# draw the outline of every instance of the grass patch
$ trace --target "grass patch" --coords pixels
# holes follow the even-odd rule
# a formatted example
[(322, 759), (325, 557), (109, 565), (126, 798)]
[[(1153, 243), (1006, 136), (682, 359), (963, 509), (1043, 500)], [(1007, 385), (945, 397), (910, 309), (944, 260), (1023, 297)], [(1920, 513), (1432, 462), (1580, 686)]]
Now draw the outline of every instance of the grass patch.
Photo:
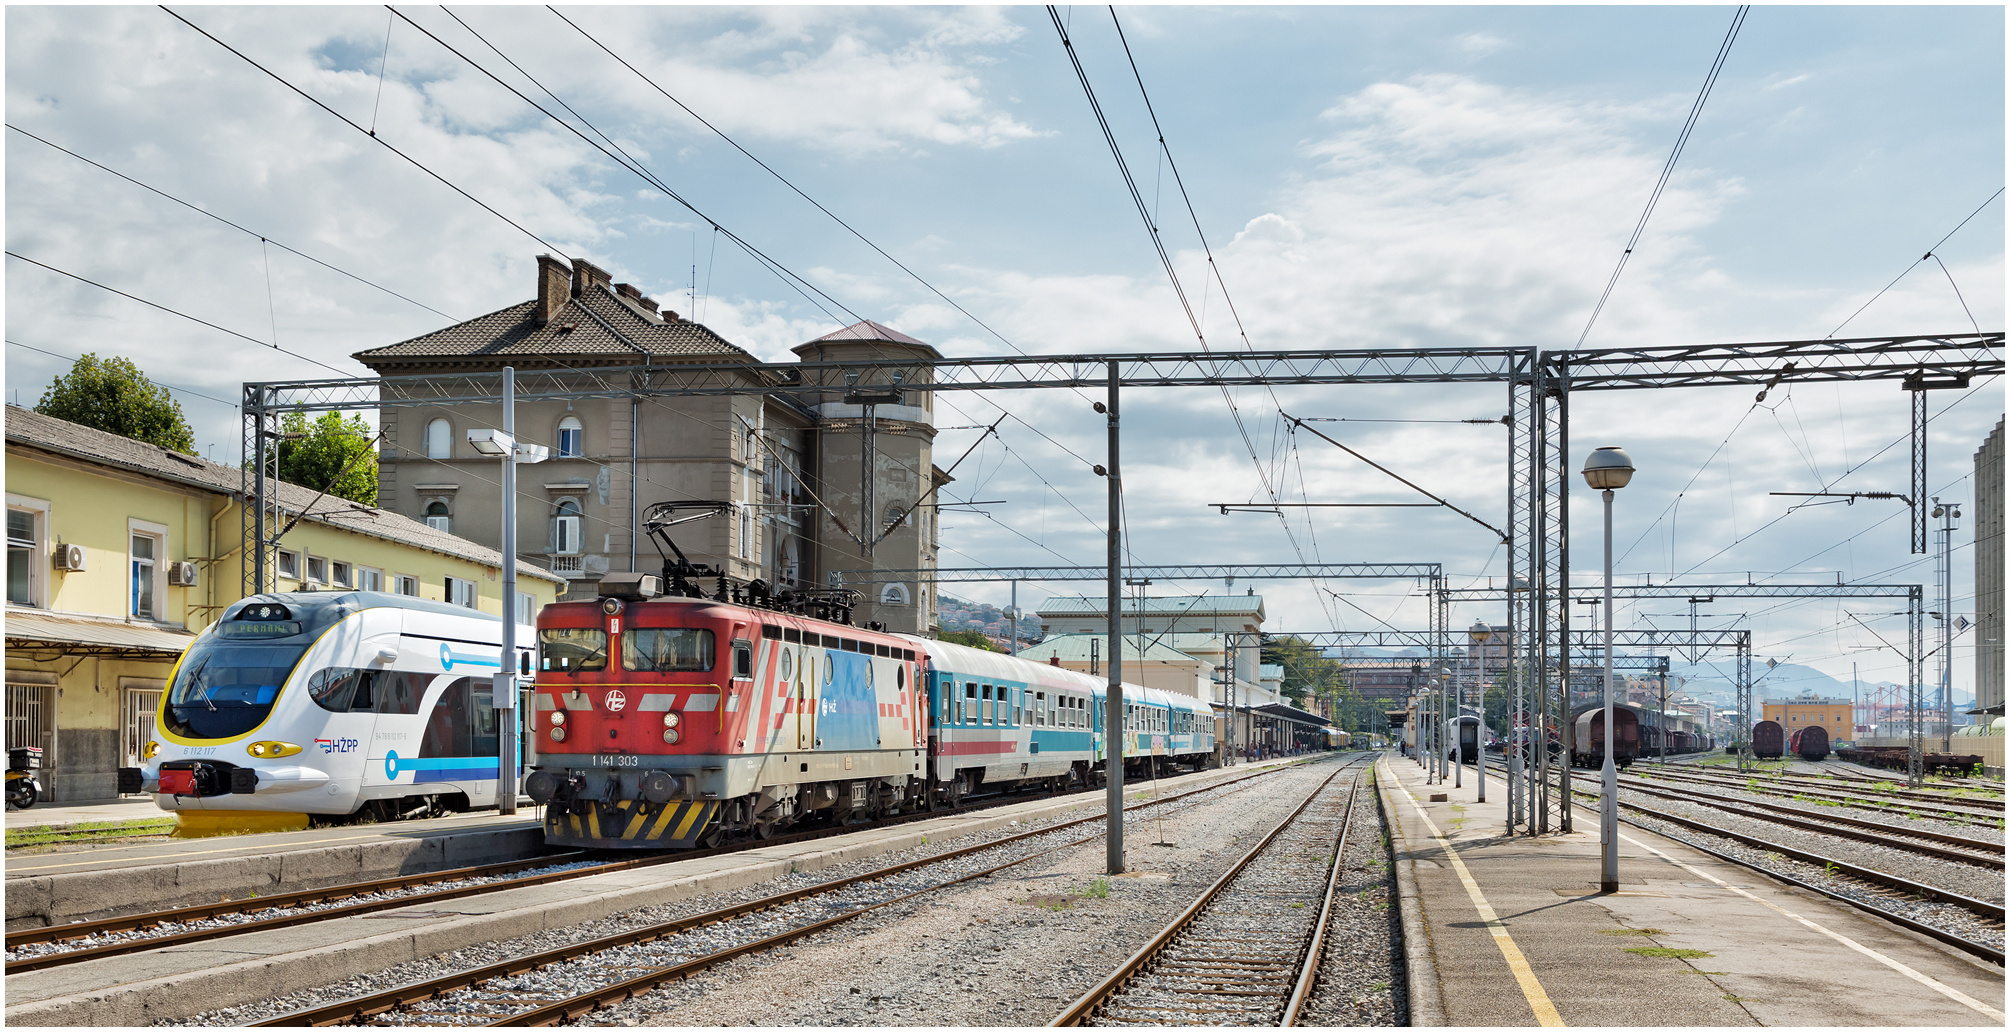
[(1697, 959), (1714, 957), (1712, 953), (1699, 950), (1662, 947), (1635, 947), (1625, 949), (1624, 952), (1647, 957), (1678, 959)]
[(1292, 909), (1302, 909), (1306, 908), (1307, 904), (1300, 902), (1295, 902), (1288, 905)]
[(1109, 899), (1111, 883), (1107, 877), (1097, 876), (1088, 885), (1074, 890), (1071, 894), (1077, 897), (1099, 899)]
[[(169, 817), (122, 821), (96, 821), (79, 823), (60, 830), (65, 833), (52, 833), (54, 829), (39, 827), (6, 830), (4, 847), (10, 849), (34, 846), (63, 844), (81, 842), (100, 842), (132, 837), (165, 835), (173, 831), (176, 819)], [(91, 834), (68, 834), (80, 831)]]
[(1622, 929), (1601, 930), (1599, 934), (1614, 936), (1658, 936), (1666, 934), (1663, 930), (1650, 928), (1637, 929), (1621, 928)]

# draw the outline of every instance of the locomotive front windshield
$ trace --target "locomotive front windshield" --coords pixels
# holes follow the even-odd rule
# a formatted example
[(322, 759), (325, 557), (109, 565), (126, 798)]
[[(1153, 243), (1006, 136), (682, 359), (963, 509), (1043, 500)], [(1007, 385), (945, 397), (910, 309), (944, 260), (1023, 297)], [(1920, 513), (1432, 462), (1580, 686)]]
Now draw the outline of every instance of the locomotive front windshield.
[(205, 639), (193, 644), (183, 659), (163, 702), (162, 719), (167, 729), (186, 738), (210, 739), (234, 737), (256, 728), (269, 713), (284, 683), (309, 645), (253, 644)]

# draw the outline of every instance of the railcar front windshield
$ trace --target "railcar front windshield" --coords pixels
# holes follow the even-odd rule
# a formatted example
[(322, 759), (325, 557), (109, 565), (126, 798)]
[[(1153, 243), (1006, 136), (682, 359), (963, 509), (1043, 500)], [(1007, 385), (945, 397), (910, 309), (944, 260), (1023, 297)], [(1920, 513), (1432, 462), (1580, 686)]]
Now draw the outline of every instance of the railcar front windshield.
[(268, 715), (289, 675), (309, 646), (305, 644), (251, 644), (206, 637), (189, 647), (167, 692), (161, 715), (167, 729), (185, 738), (210, 739), (234, 737), (256, 728)]

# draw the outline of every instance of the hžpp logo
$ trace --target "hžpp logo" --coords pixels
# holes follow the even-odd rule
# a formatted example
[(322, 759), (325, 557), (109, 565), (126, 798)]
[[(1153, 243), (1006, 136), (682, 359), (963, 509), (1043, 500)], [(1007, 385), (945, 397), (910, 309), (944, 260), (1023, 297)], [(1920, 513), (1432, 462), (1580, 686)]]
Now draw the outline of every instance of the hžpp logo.
[(625, 694), (617, 689), (611, 689), (604, 695), (604, 703), (610, 712), (620, 712), (625, 706)]
[(321, 749), (324, 754), (353, 752), (360, 747), (357, 740), (352, 738), (322, 739), (317, 738), (315, 742)]

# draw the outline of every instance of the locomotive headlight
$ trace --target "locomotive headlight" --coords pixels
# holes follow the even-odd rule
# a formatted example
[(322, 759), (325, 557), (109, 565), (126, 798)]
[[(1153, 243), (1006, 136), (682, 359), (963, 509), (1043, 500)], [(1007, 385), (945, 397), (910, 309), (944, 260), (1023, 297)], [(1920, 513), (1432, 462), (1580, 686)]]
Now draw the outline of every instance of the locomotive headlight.
[(666, 728), (663, 734), (663, 739), (666, 744), (675, 744), (679, 741), (681, 736), (678, 731), (673, 728)]
[(663, 723), (666, 728), (675, 728), (681, 725), (681, 717), (678, 713), (665, 711), (663, 718)]
[(292, 755), (302, 752), (301, 747), (290, 743), (275, 741), (261, 741), (250, 744), (247, 748), (249, 755), (258, 758), (274, 758)]
[(553, 727), (562, 727), (566, 722), (566, 712), (563, 710), (553, 710), (550, 716), (550, 722)]
[(141, 758), (144, 760), (149, 760), (153, 758), (158, 754), (160, 746), (158, 742), (150, 739), (143, 746), (141, 750)]
[(563, 727), (554, 726), (550, 730), (550, 736), (553, 741), (557, 742), (561, 742), (565, 739), (566, 733)]

